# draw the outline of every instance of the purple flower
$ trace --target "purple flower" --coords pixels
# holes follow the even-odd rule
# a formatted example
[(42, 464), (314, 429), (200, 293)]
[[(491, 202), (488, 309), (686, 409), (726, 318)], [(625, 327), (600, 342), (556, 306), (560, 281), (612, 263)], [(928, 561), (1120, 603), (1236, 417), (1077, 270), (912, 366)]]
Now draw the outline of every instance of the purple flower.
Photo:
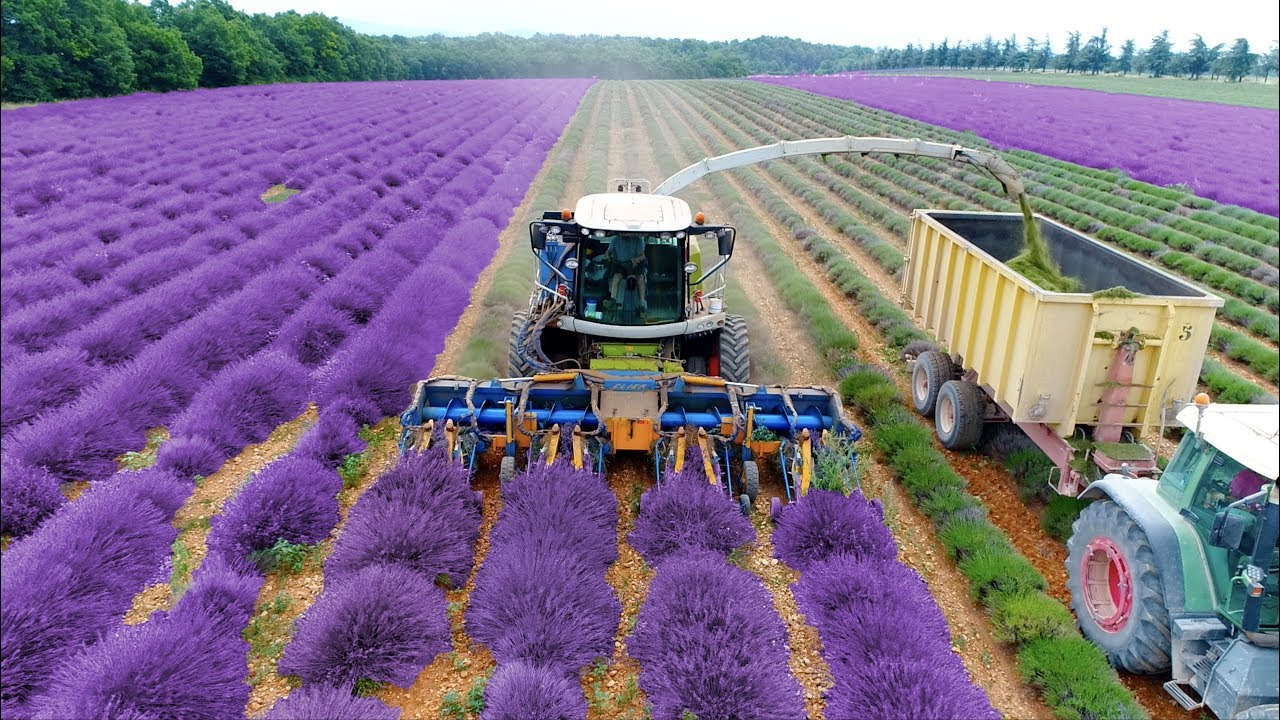
[(856, 490), (849, 497), (835, 491), (813, 490), (794, 503), (784, 507), (772, 537), (775, 556), (795, 569), (805, 573), (812, 564), (840, 555), (889, 560), (896, 560), (897, 548), (891, 532), (883, 523), (879, 510)]
[(680, 473), (669, 472), (662, 483), (643, 493), (635, 528), (627, 539), (650, 565), (657, 566), (669, 556), (692, 550), (708, 550), (726, 556), (734, 549), (754, 539), (754, 528), (720, 487), (709, 483), (699, 456), (691, 452), (691, 458)]
[(778, 718), (804, 718), (804, 699), (799, 685), (788, 669), (787, 634), (760, 579), (725, 562), (721, 557), (706, 551), (692, 551), (673, 556), (659, 567), (641, 611), (634, 631), (627, 639), (628, 652), (641, 663), (640, 684), (653, 708), (654, 717), (672, 718), (691, 710), (697, 717)]
[(350, 575), (326, 590), (298, 621), (296, 634), (285, 650), (279, 664), (280, 673), (299, 675), (307, 682), (352, 686), (357, 680), (366, 679), (408, 687), (422, 670), (438, 654), (449, 650), (451, 643), (444, 594), (427, 579), (411, 571), (396, 567), (370, 566)]
[(577, 679), (552, 670), (541, 668), (522, 662), (511, 662), (499, 666), (490, 678), (485, 690), (485, 707), (481, 714), (481, 720), (528, 720), (532, 718), (543, 720), (571, 720), (585, 717), (587, 710), (581, 684)]

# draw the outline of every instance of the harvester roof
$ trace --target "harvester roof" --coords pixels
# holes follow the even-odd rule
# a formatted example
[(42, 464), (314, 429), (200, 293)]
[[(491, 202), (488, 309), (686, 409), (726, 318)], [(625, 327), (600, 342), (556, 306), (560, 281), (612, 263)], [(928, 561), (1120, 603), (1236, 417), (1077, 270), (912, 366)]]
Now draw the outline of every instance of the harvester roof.
[(686, 202), (675, 197), (633, 193), (602, 193), (584, 196), (578, 201), (574, 213), (574, 220), (581, 226), (595, 230), (657, 232), (686, 230), (693, 222), (692, 214)]
[[(1276, 480), (1280, 472), (1280, 405), (1236, 405), (1215, 403), (1208, 405), (1200, 422), (1200, 433), (1207, 442), (1242, 464), (1271, 480)], [(1177, 413), (1177, 421), (1191, 430), (1196, 430), (1198, 419), (1197, 406), (1190, 404)]]

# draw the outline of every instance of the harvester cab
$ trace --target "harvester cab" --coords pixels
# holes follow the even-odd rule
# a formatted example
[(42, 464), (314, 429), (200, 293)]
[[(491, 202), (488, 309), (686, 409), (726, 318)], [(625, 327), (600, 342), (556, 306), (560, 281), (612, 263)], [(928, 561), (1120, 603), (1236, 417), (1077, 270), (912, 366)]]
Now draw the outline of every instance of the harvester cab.
[[(567, 369), (688, 371), (745, 383), (749, 378), (749, 352), (743, 319), (724, 313), (724, 268), (732, 256), (735, 228), (706, 224), (701, 212), (695, 217), (683, 200), (631, 191), (583, 196), (573, 211), (549, 212), (530, 225), (530, 243), (539, 268), (528, 313), (517, 314), (510, 340), (509, 371), (514, 377)], [(621, 187), (646, 187), (638, 181), (619, 181)]]
[(1280, 409), (1274, 406), (1212, 404), (1202, 395), (1176, 415), (1187, 431), (1159, 480), (1110, 475), (1091, 485), (1080, 497), (1098, 500), (1083, 510), (1069, 541), (1068, 574), (1076, 616), (1085, 635), (1105, 651), (1115, 665), (1132, 672), (1173, 674), (1165, 689), (1186, 709), (1207, 708), (1219, 718), (1277, 717), (1280, 625), (1280, 556), (1276, 547), (1280, 527), (1280, 498), (1276, 481), (1280, 471)]

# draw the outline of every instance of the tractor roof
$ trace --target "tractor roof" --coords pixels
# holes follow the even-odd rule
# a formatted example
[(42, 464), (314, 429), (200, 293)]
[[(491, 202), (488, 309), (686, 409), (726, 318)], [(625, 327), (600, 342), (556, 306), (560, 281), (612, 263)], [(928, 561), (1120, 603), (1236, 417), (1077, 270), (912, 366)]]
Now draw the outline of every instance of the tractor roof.
[[(1245, 405), (1211, 404), (1206, 408), (1199, 430), (1206, 441), (1232, 458), (1269, 479), (1276, 480), (1280, 472), (1280, 405)], [(1178, 422), (1194, 431), (1197, 425), (1197, 407), (1189, 404), (1176, 414)]]
[(686, 202), (675, 197), (635, 193), (604, 193), (584, 196), (577, 202), (573, 220), (583, 227), (595, 230), (636, 231), (653, 232), (686, 230), (693, 222), (692, 214)]

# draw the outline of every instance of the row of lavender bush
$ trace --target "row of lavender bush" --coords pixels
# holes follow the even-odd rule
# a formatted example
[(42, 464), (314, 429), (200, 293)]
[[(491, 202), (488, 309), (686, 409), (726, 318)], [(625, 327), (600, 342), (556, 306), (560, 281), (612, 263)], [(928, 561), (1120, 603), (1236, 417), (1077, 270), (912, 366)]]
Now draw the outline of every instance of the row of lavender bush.
[(762, 582), (749, 572), (726, 562), (728, 554), (755, 539), (754, 528), (722, 490), (708, 483), (699, 451), (694, 448), (682, 472), (669, 471), (662, 483), (644, 493), (630, 543), (656, 572), (632, 633), (627, 640), (628, 653), (641, 663), (639, 683), (652, 707), (654, 717), (677, 718), (690, 713), (697, 717), (804, 718), (805, 710), (803, 692), (788, 667), (789, 654), (786, 631)]
[(775, 556), (802, 574), (793, 588), (798, 608), (819, 632), (824, 658), (830, 666), (835, 683), (825, 699), (829, 717), (991, 718), (1000, 717), (981, 690), (970, 681), (959, 656), (952, 652), (948, 624), (919, 574), (897, 562), (897, 545), (883, 521), (881, 504), (864, 499), (856, 489), (848, 497), (839, 491), (816, 489), (781, 511), (773, 537)]
[(603, 573), (617, 559), (616, 526), (616, 498), (600, 475), (574, 468), (563, 455), (548, 467), (538, 456), (530, 467), (502, 486), (503, 509), (490, 534), (490, 550), (478, 572), (464, 624), (469, 636), (489, 648), (498, 665), (486, 688), (483, 718), (490, 720), (586, 717), (586, 703), (578, 673), (599, 656), (609, 656), (622, 609)]

